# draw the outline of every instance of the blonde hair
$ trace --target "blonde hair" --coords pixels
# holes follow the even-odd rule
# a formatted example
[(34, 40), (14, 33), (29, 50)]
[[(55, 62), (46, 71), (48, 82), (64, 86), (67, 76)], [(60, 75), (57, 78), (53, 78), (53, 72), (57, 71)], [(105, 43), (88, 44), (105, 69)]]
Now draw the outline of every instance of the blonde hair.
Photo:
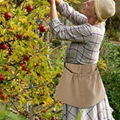
[[(94, 12), (97, 18), (96, 24), (99, 24), (103, 22), (98, 18), (98, 17), (96, 13), (95, 6), (95, 2), (93, 6), (92, 9)], [(96, 1), (94, 0), (89, 0), (89, 2), (94, 2)]]

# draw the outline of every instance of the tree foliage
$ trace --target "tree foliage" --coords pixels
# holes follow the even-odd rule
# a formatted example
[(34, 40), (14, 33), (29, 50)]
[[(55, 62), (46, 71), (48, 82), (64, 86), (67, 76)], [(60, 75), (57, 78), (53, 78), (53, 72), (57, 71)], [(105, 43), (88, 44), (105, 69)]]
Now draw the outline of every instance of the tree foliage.
[(46, 38), (45, 34), (49, 33), (49, 28), (47, 24), (49, 20), (48, 13), (49, 15), (49, 5), (47, 1), (35, 0), (5, 0), (0, 5), (1, 9), (0, 10), (0, 103), (5, 102), (9, 104), (18, 114), (22, 114), (29, 118), (35, 117), (35, 116), (43, 118), (49, 119), (54, 115), (50, 112), (53, 108), (56, 109), (54, 105), (61, 106), (59, 102), (54, 100), (54, 95), (53, 97), (55, 85), (53, 79), (60, 70), (57, 66), (56, 68), (51, 65), (51, 61), (49, 57), (51, 53), (51, 49), (50, 49), (48, 40), (49, 42), (49, 37)]

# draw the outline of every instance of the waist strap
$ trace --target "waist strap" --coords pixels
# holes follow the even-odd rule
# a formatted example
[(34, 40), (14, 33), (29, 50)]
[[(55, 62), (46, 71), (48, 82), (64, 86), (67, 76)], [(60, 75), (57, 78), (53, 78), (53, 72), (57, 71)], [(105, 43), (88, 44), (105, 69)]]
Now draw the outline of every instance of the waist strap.
[(97, 68), (98, 70), (97, 65), (98, 64), (76, 64), (68, 63), (64, 63), (64, 67), (70, 71), (70, 72), (75, 73), (81, 73), (83, 74), (86, 73), (84, 74), (94, 72)]

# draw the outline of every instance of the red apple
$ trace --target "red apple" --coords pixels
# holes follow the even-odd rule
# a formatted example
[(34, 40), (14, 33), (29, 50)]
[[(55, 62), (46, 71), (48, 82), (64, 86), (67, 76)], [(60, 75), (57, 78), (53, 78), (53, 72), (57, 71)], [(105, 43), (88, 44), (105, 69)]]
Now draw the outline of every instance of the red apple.
[(0, 49), (3, 49), (4, 50), (8, 48), (8, 46), (4, 43), (0, 45)]
[(0, 95), (3, 94), (2, 90), (0, 90)]
[(7, 98), (7, 96), (3, 94), (0, 95), (3, 100), (6, 100)]
[(39, 25), (38, 30), (39, 28), (40, 32), (46, 32), (46, 30), (45, 26), (41, 25)]
[(28, 12), (30, 12), (34, 9), (32, 5), (28, 5), (26, 8)]
[(25, 65), (26, 64), (21, 63), (20, 66), (22, 70), (26, 70)]
[(23, 35), (21, 34), (19, 34), (15, 37), (17, 37), (17, 39), (22, 39)]
[(4, 77), (1, 73), (0, 75), (0, 81), (3, 81), (4, 79)]
[(12, 14), (10, 12), (6, 12), (4, 15), (5, 19), (8, 20), (12, 17)]
[(46, 111), (46, 109), (44, 108), (40, 111), (45, 113)]
[(52, 116), (51, 120), (57, 120), (57, 118), (53, 117)]

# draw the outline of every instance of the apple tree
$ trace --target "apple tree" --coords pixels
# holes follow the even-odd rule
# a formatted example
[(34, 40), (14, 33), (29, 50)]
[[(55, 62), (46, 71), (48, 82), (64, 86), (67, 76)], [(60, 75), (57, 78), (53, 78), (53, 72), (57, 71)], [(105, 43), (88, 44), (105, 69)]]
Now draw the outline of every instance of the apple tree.
[[(50, 57), (49, 56), (51, 53), (51, 49), (49, 43), (50, 38), (46, 35), (49, 33), (49, 28), (48, 23), (49, 19), (49, 8), (50, 10), (49, 3), (45, 0), (4, 0), (0, 5), (0, 103), (7, 105), (9, 109), (18, 114), (22, 114), (30, 119), (36, 117), (42, 120), (50, 119), (53, 120), (57, 120), (58, 115), (57, 112), (62, 104), (54, 99), (54, 92), (56, 85), (53, 80), (60, 71), (60, 68), (52, 66)], [(56, 114), (52, 112), (51, 111), (56, 112)]]

